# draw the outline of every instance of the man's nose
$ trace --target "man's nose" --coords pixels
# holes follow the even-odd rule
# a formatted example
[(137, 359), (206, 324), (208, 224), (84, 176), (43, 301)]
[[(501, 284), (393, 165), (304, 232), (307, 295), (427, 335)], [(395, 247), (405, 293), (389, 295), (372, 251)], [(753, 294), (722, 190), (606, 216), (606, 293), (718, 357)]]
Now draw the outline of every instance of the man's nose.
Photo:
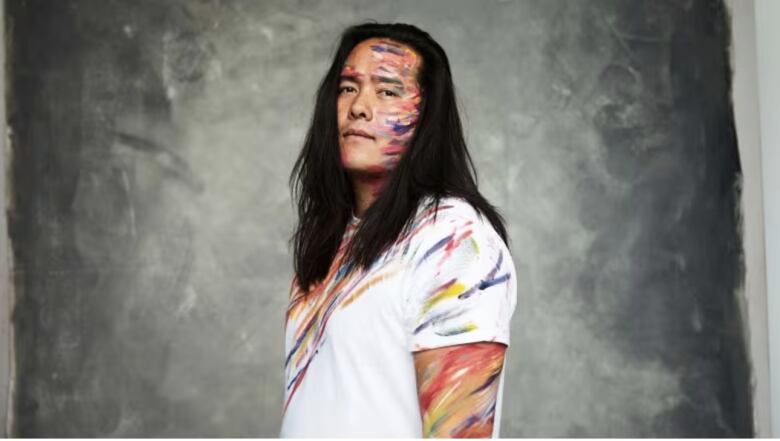
[(371, 106), (364, 90), (361, 90), (354, 99), (350, 107), (350, 115), (353, 119), (357, 119), (362, 118), (366, 120), (371, 120), (372, 117)]

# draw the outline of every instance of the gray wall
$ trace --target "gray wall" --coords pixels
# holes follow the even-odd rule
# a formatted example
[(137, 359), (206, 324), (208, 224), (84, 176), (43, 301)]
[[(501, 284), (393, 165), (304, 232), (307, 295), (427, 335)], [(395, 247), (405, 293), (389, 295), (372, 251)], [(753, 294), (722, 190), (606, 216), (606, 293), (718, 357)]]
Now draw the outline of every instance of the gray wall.
[[(0, 431), (0, 435), (5, 436), (8, 432), (10, 398), (12, 394), (10, 390), (12, 385), (11, 377), (12, 373), (12, 328), (10, 322), (10, 317), (12, 305), (11, 293), (13, 284), (9, 278), (10, 263), (7, 218), (3, 214), (0, 218)], [(7, 207), (6, 201), (8, 180), (5, 172), (6, 168), (7, 150), (6, 137), (4, 133), (0, 133), (0, 170), (4, 171), (0, 181), (0, 207)], [(0, 130), (5, 133), (6, 110), (4, 104), (0, 109)], [(0, 67), (0, 78), (6, 79), (5, 62)], [(0, 47), (0, 59), (5, 60), (5, 44)], [(5, 103), (5, 86), (0, 91), (0, 102)], [(4, 22), (0, 22), (0, 35), (5, 36)], [(5, 2), (0, 0), (0, 14), (4, 14)]]
[(728, 25), (718, 1), (492, 1), (359, 2), (27, 0), (8, 4), (12, 145), (10, 233), (14, 255), (16, 358), (15, 434), (29, 436), (276, 436), (282, 396), (282, 322), (292, 266), (286, 242), (294, 226), (286, 179), (305, 132), (316, 88), (343, 26), (365, 19), (412, 22), (429, 31), (448, 50), (482, 190), (507, 216), (520, 286), (505, 394), (502, 436), (750, 436), (752, 432), (748, 363), (736, 294), (743, 283), (741, 238), (737, 227), (739, 162), (729, 99)]
[(777, 80), (780, 76), (780, 57), (776, 49), (780, 43), (780, 30), (776, 25), (780, 17), (780, 4), (766, 0), (758, 0), (755, 5), (757, 68), (757, 84), (761, 93), (757, 104), (760, 109), (761, 146), (764, 192), (764, 209), (766, 225), (766, 253), (768, 296), (769, 334), (770, 338), (771, 396), (775, 405), (772, 409), (772, 427), (774, 437), (780, 437), (780, 277), (780, 236), (778, 232), (780, 225), (780, 195), (776, 190), (780, 185), (780, 128), (777, 123), (777, 116), (780, 109), (780, 86)]
[(733, 69), (732, 92), (734, 117), (738, 141), (740, 161), (743, 171), (741, 183), (741, 230), (744, 253), (745, 274), (742, 292), (737, 297), (743, 300), (747, 326), (746, 331), (753, 374), (752, 379), (754, 424), (756, 437), (768, 437), (772, 436), (771, 425), (770, 390), (769, 344), (768, 324), (767, 272), (765, 246), (764, 206), (762, 192), (762, 154), (759, 106), (756, 44), (758, 38), (755, 23), (755, 6), (753, 0), (727, 0), (731, 14), (732, 38), (731, 57)]

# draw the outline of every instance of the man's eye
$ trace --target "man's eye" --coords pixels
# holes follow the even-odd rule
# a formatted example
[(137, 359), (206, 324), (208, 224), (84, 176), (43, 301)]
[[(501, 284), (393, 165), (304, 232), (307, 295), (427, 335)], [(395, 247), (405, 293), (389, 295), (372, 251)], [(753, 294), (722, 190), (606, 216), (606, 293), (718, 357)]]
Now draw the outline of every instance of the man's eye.
[(391, 90), (386, 89), (379, 92), (385, 94), (385, 96), (392, 96), (396, 97), (400, 95), (399, 94)]
[(355, 89), (351, 86), (343, 86), (339, 88), (339, 92), (340, 94), (346, 91), (354, 91)]

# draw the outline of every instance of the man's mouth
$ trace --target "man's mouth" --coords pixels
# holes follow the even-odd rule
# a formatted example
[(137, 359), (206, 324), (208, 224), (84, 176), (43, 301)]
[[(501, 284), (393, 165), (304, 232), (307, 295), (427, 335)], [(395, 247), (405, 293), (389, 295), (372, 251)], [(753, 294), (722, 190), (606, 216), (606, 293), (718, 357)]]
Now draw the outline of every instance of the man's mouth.
[(362, 130), (349, 129), (345, 131), (343, 135), (345, 138), (351, 136), (353, 136), (360, 137), (374, 140), (374, 137)]

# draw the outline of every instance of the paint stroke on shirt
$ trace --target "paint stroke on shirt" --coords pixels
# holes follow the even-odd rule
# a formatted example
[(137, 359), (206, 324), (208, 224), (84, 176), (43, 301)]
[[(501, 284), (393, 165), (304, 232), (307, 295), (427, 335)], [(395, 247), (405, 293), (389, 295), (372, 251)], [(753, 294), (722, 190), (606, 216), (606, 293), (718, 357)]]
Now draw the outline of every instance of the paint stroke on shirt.
[[(451, 278), (446, 286), (437, 287), (419, 297), (425, 303), (411, 315), (412, 326), (407, 332), (416, 335), (422, 330), (437, 323), (446, 323), (450, 320), (468, 312), (467, 300), (471, 294), (495, 283), (509, 280), (508, 274), (495, 278), (504, 257), (498, 253), (498, 260), (489, 264), (483, 274), (473, 274), (471, 267), (460, 267), (463, 262), (477, 262), (480, 257), (480, 246), (474, 236), (474, 220), (449, 215), (450, 222), (443, 222), (443, 212), (454, 207), (450, 204), (442, 203), (437, 208), (429, 207), (418, 214), (407, 233), (401, 236), (368, 270), (349, 272), (347, 263), (342, 262), (344, 252), (358, 226), (350, 222), (327, 276), (308, 293), (300, 292), (294, 280), (285, 322), (287, 326), (296, 326), (286, 358), (285, 367), (287, 394), (286, 409), (304, 378), (308, 367), (322, 346), (328, 321), (338, 309), (348, 307), (373, 287), (397, 275), (399, 271), (411, 271), (410, 277), (428, 280), (430, 284), (442, 272), (454, 271), (447, 265), (457, 252), (458, 270), (464, 272), (462, 281), (458, 272), (446, 275)], [(470, 321), (436, 331), (437, 335), (444, 337), (473, 332), (479, 329), (477, 324)], [(486, 291), (484, 295), (500, 295), (501, 291)], [(425, 273), (416, 273), (422, 264)], [(486, 241), (484, 246), (493, 246)]]
[(412, 240), (433, 224), (435, 216), (453, 205), (441, 204), (437, 209), (429, 208), (421, 212), (412, 225), (409, 232), (396, 241), (396, 245), (380, 256), (375, 264), (369, 270), (349, 273), (348, 264), (342, 261), (349, 241), (355, 233), (358, 226), (352, 222), (348, 225), (331, 267), (325, 278), (307, 293), (300, 290), (294, 278), (291, 288), (290, 300), (285, 319), (285, 326), (297, 323), (292, 347), (288, 351), (285, 362), (286, 387), (289, 392), (284, 408), (286, 410), (299, 384), (304, 380), (306, 370), (321, 346), (328, 321), (337, 308), (347, 306), (359, 298), (368, 288), (391, 276), (399, 267), (388, 264), (410, 252), (409, 247)]

